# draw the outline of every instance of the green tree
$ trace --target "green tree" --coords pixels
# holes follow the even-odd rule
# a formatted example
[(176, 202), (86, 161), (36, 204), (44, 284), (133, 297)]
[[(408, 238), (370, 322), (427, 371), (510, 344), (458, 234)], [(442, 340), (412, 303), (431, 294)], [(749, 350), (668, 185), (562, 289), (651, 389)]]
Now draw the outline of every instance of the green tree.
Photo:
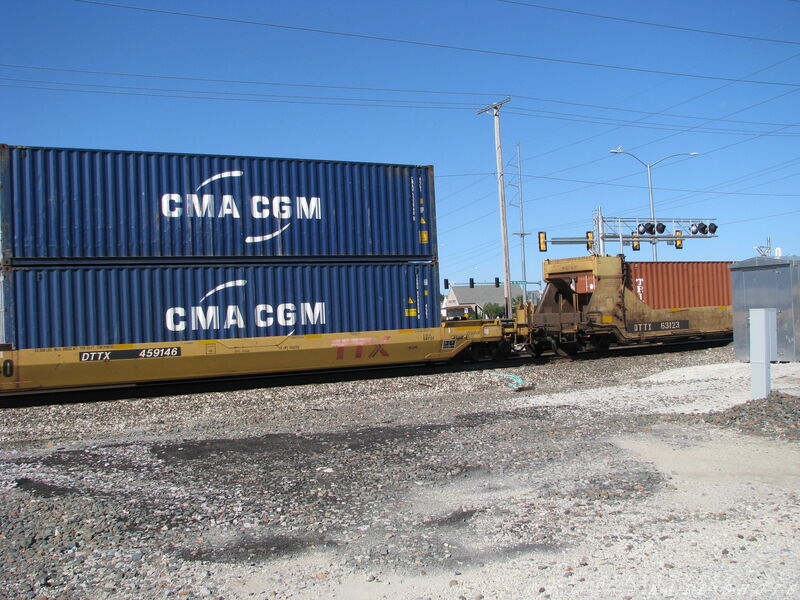
[(490, 318), (494, 318), (498, 317), (503, 316), (505, 312), (505, 308), (499, 304), (495, 303), (488, 303), (483, 306), (483, 310), (486, 317)]

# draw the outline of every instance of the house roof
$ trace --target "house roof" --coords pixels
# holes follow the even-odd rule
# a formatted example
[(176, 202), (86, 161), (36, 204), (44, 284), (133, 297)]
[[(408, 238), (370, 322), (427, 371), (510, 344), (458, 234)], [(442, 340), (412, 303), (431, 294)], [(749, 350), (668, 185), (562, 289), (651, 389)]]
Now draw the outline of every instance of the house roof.
[[(489, 303), (494, 303), (502, 306), (504, 303), (504, 288), (491, 285), (476, 285), (473, 289), (468, 286), (451, 286), (451, 290), (458, 304), (478, 305), (482, 307)], [(521, 285), (510, 285), (512, 299), (523, 295), (523, 291)]]

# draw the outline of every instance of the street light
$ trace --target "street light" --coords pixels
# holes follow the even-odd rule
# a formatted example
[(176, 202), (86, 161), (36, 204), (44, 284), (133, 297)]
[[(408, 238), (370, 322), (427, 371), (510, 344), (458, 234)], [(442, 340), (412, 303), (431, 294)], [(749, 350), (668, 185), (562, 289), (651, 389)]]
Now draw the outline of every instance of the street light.
[[(651, 171), (652, 167), (670, 158), (678, 156), (696, 156), (700, 153), (695, 152), (685, 153), (677, 153), (666, 156), (652, 163), (647, 163), (643, 161), (635, 155), (622, 149), (622, 145), (617, 148), (610, 150), (610, 153), (619, 154), (626, 154), (630, 156), (646, 167), (648, 176), (649, 201), (651, 222), (656, 223), (654, 212), (654, 206), (652, 180)], [(653, 261), (657, 261), (657, 240), (651, 240), (652, 247)]]

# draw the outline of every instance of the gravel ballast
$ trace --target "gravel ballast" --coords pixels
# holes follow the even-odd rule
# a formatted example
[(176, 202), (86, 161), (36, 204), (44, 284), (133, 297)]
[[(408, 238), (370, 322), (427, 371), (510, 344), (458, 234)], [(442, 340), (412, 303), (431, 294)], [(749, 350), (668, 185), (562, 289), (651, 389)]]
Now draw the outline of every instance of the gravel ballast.
[(772, 365), (773, 395), (751, 402), (748, 364), (734, 363), (731, 345), (678, 352), (621, 352), (582, 361), (514, 361), (481, 369), (421, 369), (394, 377), (306, 384), (301, 376), (262, 388), (3, 409), (0, 430), (0, 598), (220, 598), (224, 599), (319, 598), (790, 598), (800, 596), (800, 444), (800, 364)]

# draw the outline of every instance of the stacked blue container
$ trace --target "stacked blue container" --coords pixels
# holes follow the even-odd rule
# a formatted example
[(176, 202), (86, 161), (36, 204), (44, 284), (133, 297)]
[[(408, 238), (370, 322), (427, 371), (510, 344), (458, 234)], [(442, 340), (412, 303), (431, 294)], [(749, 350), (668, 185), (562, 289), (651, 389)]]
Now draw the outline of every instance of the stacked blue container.
[(439, 321), (432, 167), (307, 160), (0, 146), (0, 209), (2, 213), (2, 295), (5, 308), (1, 343), (27, 348), (190, 340), (435, 327)]

